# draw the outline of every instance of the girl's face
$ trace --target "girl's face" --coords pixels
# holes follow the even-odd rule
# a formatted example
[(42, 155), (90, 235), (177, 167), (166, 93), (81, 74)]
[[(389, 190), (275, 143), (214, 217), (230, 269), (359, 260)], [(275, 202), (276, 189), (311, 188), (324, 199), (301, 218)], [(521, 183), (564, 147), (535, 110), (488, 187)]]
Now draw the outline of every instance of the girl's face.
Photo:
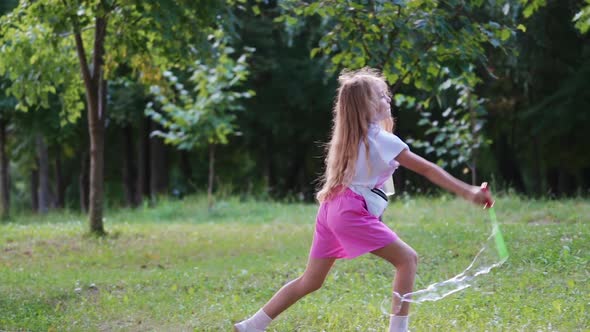
[(391, 116), (391, 108), (390, 104), (391, 102), (391, 98), (388, 93), (387, 90), (381, 89), (379, 89), (378, 91), (379, 103), (378, 101), (377, 117), (376, 121), (379, 121), (387, 118)]

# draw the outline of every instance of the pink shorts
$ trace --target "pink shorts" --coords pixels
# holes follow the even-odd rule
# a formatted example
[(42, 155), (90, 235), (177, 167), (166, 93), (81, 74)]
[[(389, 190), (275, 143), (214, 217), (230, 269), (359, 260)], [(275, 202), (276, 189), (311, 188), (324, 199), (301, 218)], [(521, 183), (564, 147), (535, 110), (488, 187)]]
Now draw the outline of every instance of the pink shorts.
[(345, 258), (350, 259), (383, 247), (395, 241), (398, 237), (394, 232), (376, 217), (370, 214), (367, 210), (364, 197), (347, 188), (329, 200), (322, 203), (317, 214), (314, 236), (310, 256), (314, 258)]

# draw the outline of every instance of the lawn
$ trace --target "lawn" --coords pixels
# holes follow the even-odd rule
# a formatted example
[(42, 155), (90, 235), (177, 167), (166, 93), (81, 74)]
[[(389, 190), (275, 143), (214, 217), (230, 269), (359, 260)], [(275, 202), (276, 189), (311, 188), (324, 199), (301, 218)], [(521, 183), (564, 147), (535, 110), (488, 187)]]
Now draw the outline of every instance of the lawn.
[[(192, 197), (179, 201), (163, 201), (155, 208), (107, 211), (105, 225), (109, 235), (101, 239), (86, 235), (87, 226), (85, 216), (65, 211), (44, 216), (24, 215), (0, 226), (0, 330), (19, 331), (230, 331), (231, 324), (257, 311), (281, 285), (303, 273), (312, 236), (316, 205), (245, 201), (231, 198), (218, 202), (214, 210), (208, 213), (204, 197)], [(414, 305), (411, 314), (410, 331), (590, 331), (590, 201), (581, 199), (561, 200), (528, 200), (513, 196), (498, 197), (495, 209), (510, 253), (508, 262), (488, 274), (475, 278), (471, 287), (438, 301)], [(389, 207), (383, 220), (420, 254), (416, 290), (449, 278), (466, 268), (491, 231), (488, 213), (463, 201), (444, 196), (439, 198), (398, 198)], [(322, 289), (305, 298), (271, 324), (268, 331), (385, 331), (389, 318), (381, 312), (381, 304), (389, 295), (394, 270), (386, 261), (367, 255), (356, 259), (337, 262)]]

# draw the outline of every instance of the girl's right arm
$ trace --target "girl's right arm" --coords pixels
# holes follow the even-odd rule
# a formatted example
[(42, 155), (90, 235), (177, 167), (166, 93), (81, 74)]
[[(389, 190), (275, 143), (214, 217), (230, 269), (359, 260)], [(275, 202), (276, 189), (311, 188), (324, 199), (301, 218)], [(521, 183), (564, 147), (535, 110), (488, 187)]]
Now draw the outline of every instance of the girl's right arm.
[(395, 158), (401, 165), (425, 177), (439, 186), (462, 197), (467, 200), (479, 205), (484, 205), (484, 207), (491, 207), (493, 203), (492, 197), (488, 190), (476, 186), (472, 186), (454, 177), (437, 165), (405, 149)]

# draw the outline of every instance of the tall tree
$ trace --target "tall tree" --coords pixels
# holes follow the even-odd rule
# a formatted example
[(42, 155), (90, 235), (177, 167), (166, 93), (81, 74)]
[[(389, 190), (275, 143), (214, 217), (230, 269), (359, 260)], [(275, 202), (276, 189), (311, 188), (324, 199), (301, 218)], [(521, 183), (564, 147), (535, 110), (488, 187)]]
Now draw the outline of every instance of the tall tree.
[[(573, 10), (575, 14), (572, 20), (574, 23), (576, 28), (583, 34), (587, 33), (590, 29), (590, 0), (584, 0), (583, 2), (581, 1), (571, 3), (567, 3), (568, 7), (574, 7)], [(539, 11), (546, 7), (548, 5), (547, 0), (522, 0), (520, 1), (523, 5), (523, 15), (525, 18), (529, 18)], [(555, 5), (555, 3), (548, 4), (551, 6)]]
[[(499, 141), (493, 147), (498, 160), (498, 166), (502, 178), (528, 194), (543, 195), (571, 195), (588, 186), (590, 164), (585, 135), (590, 129), (590, 115), (582, 110), (590, 109), (590, 95), (588, 87), (588, 78), (590, 74), (590, 37), (576, 26), (577, 21), (572, 22), (572, 13), (579, 12), (581, 2), (547, 1), (531, 1), (524, 7), (522, 23), (527, 31), (519, 34), (516, 46), (518, 50), (518, 56), (496, 59), (494, 65), (499, 80), (489, 86), (489, 95), (498, 96), (490, 100), (490, 132)], [(562, 142), (568, 142), (566, 149)]]
[[(218, 29), (210, 33), (211, 55), (198, 60), (189, 68), (190, 78), (183, 84), (170, 70), (164, 73), (169, 85), (162, 87), (156, 86), (152, 87), (152, 92), (156, 97), (158, 105), (149, 104), (147, 111), (152, 118), (163, 126), (162, 130), (153, 131), (154, 135), (164, 138), (165, 142), (174, 145), (183, 150), (190, 150), (200, 146), (206, 146), (209, 152), (208, 198), (210, 209), (213, 203), (213, 185), (215, 170), (215, 157), (216, 145), (227, 144), (229, 135), (233, 134), (235, 130), (235, 111), (244, 109), (239, 103), (240, 99), (253, 97), (254, 91), (236, 91), (236, 89), (248, 76), (247, 56), (254, 50), (246, 49), (244, 54), (234, 55), (235, 50), (229, 46), (229, 42), (222, 29)], [(162, 112), (157, 112), (154, 107), (161, 106)]]
[(225, 164), (239, 166), (239, 170), (228, 173), (235, 183), (247, 178), (238, 188), (247, 188), (248, 192), (257, 195), (277, 197), (294, 197), (313, 200), (316, 180), (323, 163), (321, 157), (323, 150), (321, 143), (328, 140), (330, 117), (336, 83), (334, 78), (325, 76), (328, 60), (321, 58), (310, 58), (309, 54), (323, 35), (328, 32), (321, 19), (309, 18), (294, 34), (281, 23), (273, 20), (282, 14), (278, 3), (271, 1), (260, 5), (258, 14), (245, 11), (239, 13), (239, 24), (240, 45), (254, 46), (256, 50), (249, 62), (251, 74), (245, 86), (256, 91), (256, 96), (243, 102), (247, 110), (256, 110), (237, 113), (237, 122), (244, 135), (232, 138), (230, 148), (233, 154), (232, 159), (225, 158)]
[(110, 86), (111, 95), (109, 99), (109, 107), (112, 111), (111, 116), (114, 125), (119, 128), (119, 133), (121, 145), (121, 157), (122, 161), (121, 170), (123, 184), (124, 188), (125, 204), (130, 207), (135, 207), (141, 203), (143, 196), (140, 189), (144, 187), (138, 185), (138, 179), (144, 168), (144, 161), (139, 158), (138, 154), (143, 148), (143, 127), (141, 124), (146, 121), (144, 112), (145, 106), (149, 100), (144, 86), (138, 82), (133, 80), (133, 74), (128, 71), (120, 70), (121, 73), (119, 78), (111, 81)]
[(37, 194), (38, 196), (38, 205), (39, 203), (38, 211), (43, 214), (48, 212), (51, 203), (50, 200), (49, 168), (49, 161), (48, 148), (46, 143), (43, 137), (38, 133), (35, 138), (35, 141), (37, 153), (39, 180), (39, 185)]
[[(6, 95), (5, 92), (8, 83), (6, 78), (0, 76), (0, 218), (5, 219), (9, 217), (10, 206), (9, 165), (7, 147), (7, 134), (10, 117), (14, 110), (16, 103), (13, 97)], [(18, 0), (5, 0), (0, 5), (0, 17), (17, 6)], [(0, 40), (2, 35), (0, 33)]]
[[(20, 81), (10, 90), (20, 101), (20, 108), (46, 102), (48, 93), (56, 93), (56, 86), (63, 86), (66, 103), (64, 109), (78, 111), (84, 106), (79, 99), (82, 88), (86, 99), (88, 129), (90, 140), (90, 171), (89, 223), (91, 233), (101, 234), (105, 233), (103, 223), (104, 127), (107, 114), (107, 82), (121, 63), (126, 63), (147, 82), (160, 80), (159, 66), (170, 67), (172, 63), (182, 65), (190, 56), (190, 45), (197, 47), (204, 37), (197, 28), (209, 25), (220, 3), (212, 0), (190, 1), (151, 1), (133, 2), (113, 0), (42, 0), (33, 2), (24, 1), (9, 15), (2, 18), (3, 41), (7, 46), (0, 55), (0, 74), (8, 71), (11, 78), (25, 77), (32, 74), (43, 78), (39, 80)], [(78, 76), (73, 70), (72, 61), (78, 61)], [(29, 65), (40, 63), (33, 68)]]
[[(9, 121), (13, 113), (16, 102), (14, 99), (6, 96), (0, 96), (0, 218), (5, 219), (9, 217), (10, 213), (10, 190), (9, 161), (7, 148), (8, 137)], [(2, 81), (0, 81), (0, 91), (2, 88)]]

